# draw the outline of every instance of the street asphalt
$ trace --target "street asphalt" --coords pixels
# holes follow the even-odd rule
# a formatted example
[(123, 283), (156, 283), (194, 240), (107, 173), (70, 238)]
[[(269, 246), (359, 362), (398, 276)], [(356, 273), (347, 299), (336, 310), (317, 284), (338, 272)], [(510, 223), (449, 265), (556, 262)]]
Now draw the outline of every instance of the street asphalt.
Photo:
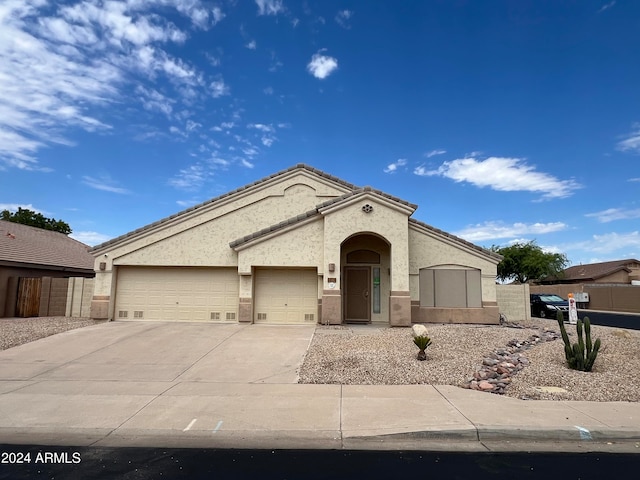
[(312, 326), (295, 326), (146, 322), (110, 322), (59, 334), (0, 352), (0, 444), (100, 446), (105, 447), (165, 447), (299, 449), (356, 449), (379, 450), (400, 449), (452, 451), (603, 451), (640, 453), (640, 409), (637, 403), (619, 402), (547, 401), (522, 400), (445, 385), (298, 385), (296, 373), (316, 329)]

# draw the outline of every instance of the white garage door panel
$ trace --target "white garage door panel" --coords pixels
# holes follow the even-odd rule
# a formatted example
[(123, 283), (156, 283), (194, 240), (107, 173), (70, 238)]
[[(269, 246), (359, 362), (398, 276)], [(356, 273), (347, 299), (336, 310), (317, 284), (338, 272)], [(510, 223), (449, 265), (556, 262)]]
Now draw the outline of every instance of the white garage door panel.
[(316, 270), (306, 269), (276, 269), (270, 270), (256, 270), (255, 287), (255, 323), (282, 323), (293, 324), (297, 323), (312, 324), (317, 323), (318, 283)]
[(115, 319), (185, 321), (237, 321), (238, 295), (238, 278), (236, 269), (166, 268), (120, 267), (118, 271)]

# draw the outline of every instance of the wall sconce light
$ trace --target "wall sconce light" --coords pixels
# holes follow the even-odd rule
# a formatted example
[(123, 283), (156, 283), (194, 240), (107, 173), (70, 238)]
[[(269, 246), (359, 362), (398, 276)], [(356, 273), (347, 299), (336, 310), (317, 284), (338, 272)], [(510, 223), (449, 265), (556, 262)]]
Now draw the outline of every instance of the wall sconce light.
[(330, 272), (334, 272), (335, 270), (335, 263), (329, 263), (328, 267), (329, 271)]
[(106, 270), (106, 262), (100, 262), (99, 267), (100, 270), (102, 271)]

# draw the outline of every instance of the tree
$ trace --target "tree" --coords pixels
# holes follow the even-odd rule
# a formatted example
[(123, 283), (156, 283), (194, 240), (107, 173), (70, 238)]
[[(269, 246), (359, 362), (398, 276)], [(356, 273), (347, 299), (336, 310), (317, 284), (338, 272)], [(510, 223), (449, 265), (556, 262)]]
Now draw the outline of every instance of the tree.
[(72, 233), (72, 230), (68, 224), (60, 220), (45, 217), (40, 213), (28, 209), (18, 208), (18, 211), (13, 213), (8, 210), (3, 210), (1, 214), (2, 220), (13, 222), (62, 233), (66, 235)]
[(497, 278), (502, 281), (509, 280), (514, 280), (520, 283), (527, 283), (532, 280), (540, 280), (545, 277), (553, 275), (558, 277), (569, 262), (565, 254), (553, 253), (546, 253), (533, 241), (524, 244), (516, 243), (510, 246), (501, 248), (496, 246), (491, 247), (491, 250), (503, 256), (503, 260), (497, 265)]

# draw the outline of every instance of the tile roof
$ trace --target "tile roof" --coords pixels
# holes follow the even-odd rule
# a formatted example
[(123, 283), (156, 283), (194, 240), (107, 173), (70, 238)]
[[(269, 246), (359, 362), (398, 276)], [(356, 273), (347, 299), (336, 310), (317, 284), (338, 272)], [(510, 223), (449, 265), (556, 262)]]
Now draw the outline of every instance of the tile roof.
[(315, 208), (318, 210), (327, 207), (331, 205), (340, 203), (349, 198), (365, 192), (371, 192), (389, 200), (402, 204), (414, 210), (418, 208), (418, 206), (409, 202), (376, 189), (369, 186), (366, 186), (362, 188), (355, 187), (352, 191), (341, 196), (330, 199), (320, 204)]
[(629, 271), (628, 265), (635, 263), (640, 265), (640, 261), (633, 259), (623, 259), (625, 260), (620, 260), (572, 266), (564, 270), (564, 275), (559, 279), (563, 281), (578, 280), (595, 280), (617, 272), (623, 269)]
[[(248, 242), (308, 219), (319, 214), (320, 209), (342, 202), (363, 192), (371, 192), (389, 200), (399, 203), (414, 210), (418, 209), (417, 205), (368, 186), (360, 187), (345, 181), (337, 177), (303, 163), (293, 166), (236, 189), (143, 227), (93, 247), (89, 251), (94, 252), (117, 243), (127, 238), (132, 237), (183, 215), (212, 204), (231, 196), (257, 186), (277, 177), (283, 176), (290, 172), (298, 170), (306, 170), (341, 185), (350, 191), (340, 196), (328, 200), (318, 205), (314, 209), (237, 239), (229, 243), (231, 248), (235, 248)], [(409, 218), (409, 221), (414, 223), (466, 246), (501, 261), (502, 256), (419, 221)]]
[(7, 221), (0, 219), (0, 264), (29, 264), (29, 266), (60, 270), (72, 269), (77, 271), (82, 270), (93, 272), (94, 258), (88, 252), (88, 246), (61, 233), (42, 229)]
[(319, 211), (323, 208), (343, 202), (359, 194), (367, 192), (371, 192), (393, 201), (407, 206), (415, 210), (418, 206), (406, 201), (367, 186), (363, 188), (354, 187), (352, 191), (337, 197), (328, 200), (316, 206), (316, 208), (276, 224), (230, 242), (230, 247), (234, 248), (253, 240), (298, 223), (315, 216), (319, 216)]
[(270, 175), (226, 193), (162, 219), (95, 246), (90, 249), (90, 253), (115, 244), (127, 238), (135, 236), (176, 218), (185, 214), (220, 201), (224, 199), (264, 183), (274, 178), (279, 177), (296, 170), (305, 170), (316, 174), (331, 181), (341, 185), (350, 190), (357, 189), (358, 187), (337, 177), (303, 163), (300, 163), (293, 166)]
[(309, 218), (320, 215), (317, 209), (314, 209), (290, 218), (279, 223), (244, 236), (229, 243), (230, 248), (235, 248), (253, 240), (267, 235), (273, 232), (278, 231), (287, 227), (301, 222)]
[(448, 238), (460, 244), (464, 245), (481, 253), (488, 256), (500, 261), (503, 259), (503, 256), (497, 253), (474, 244), (454, 235), (444, 231), (420, 221), (416, 220), (412, 218), (409, 218), (409, 222), (440, 235)]

